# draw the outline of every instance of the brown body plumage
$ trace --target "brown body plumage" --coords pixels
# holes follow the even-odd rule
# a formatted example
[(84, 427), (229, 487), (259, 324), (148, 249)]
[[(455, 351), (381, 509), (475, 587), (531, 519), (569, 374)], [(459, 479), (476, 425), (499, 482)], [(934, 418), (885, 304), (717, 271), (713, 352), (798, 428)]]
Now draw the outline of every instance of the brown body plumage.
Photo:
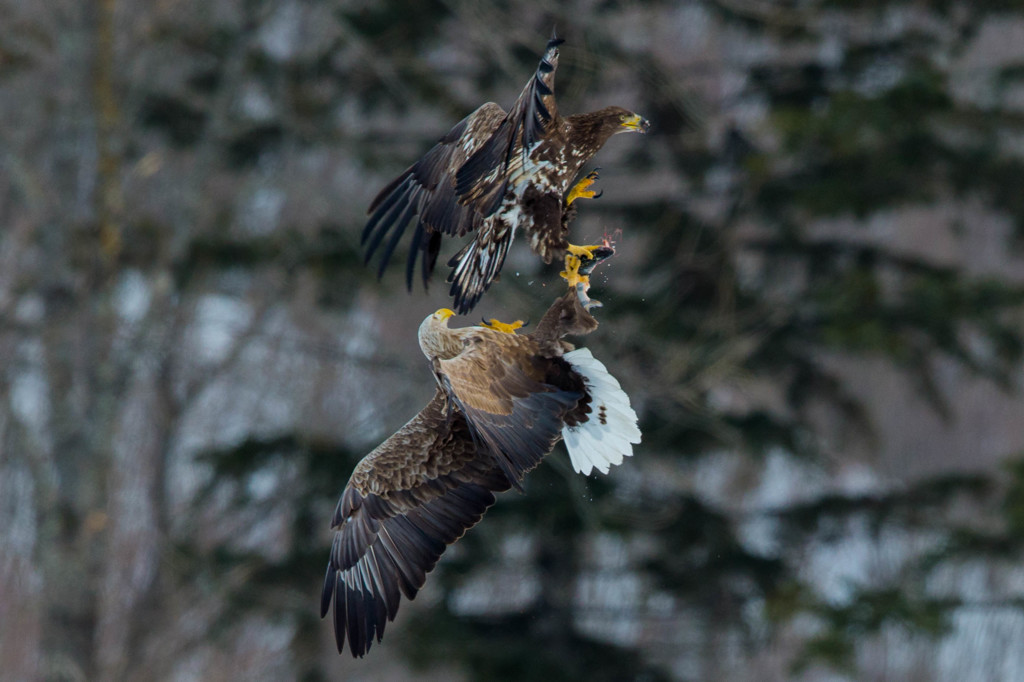
[(431, 364), (440, 387), (458, 410), (465, 415), (473, 435), (486, 446), (489, 453), (514, 486), (548, 454), (559, 439), (563, 426), (587, 419), (590, 400), (582, 379), (561, 356), (572, 347), (560, 338), (574, 332), (565, 324), (571, 319), (576, 321), (573, 329), (582, 329), (582, 320), (594, 318), (580, 308), (575, 293), (571, 291), (553, 307), (561, 314), (557, 317), (547, 316), (535, 332), (527, 335), (516, 335), (482, 327), (448, 329), (448, 323), (453, 311), (444, 309), (425, 319), (419, 330), (420, 345)]
[(597, 322), (581, 305), (576, 292), (570, 291), (552, 306), (531, 335), (517, 335), (481, 328), (447, 329), (449, 310), (429, 316), (421, 326), (420, 342), (435, 371), (440, 386), (425, 409), (358, 463), (341, 497), (332, 522), (335, 534), (322, 595), (321, 614), (326, 615), (333, 604), (335, 634), (340, 652), (346, 640), (353, 655), (362, 657), (375, 639), (380, 642), (387, 621), (395, 618), (401, 596), (413, 600), (445, 548), (472, 527), (495, 501), (494, 493), (512, 488), (553, 449), (565, 424), (589, 419), (589, 395), (582, 379), (562, 356), (573, 347), (562, 339), (569, 334), (585, 334), (597, 328)]
[(424, 286), (434, 268), (443, 235), (460, 237), (475, 231), (474, 239), (449, 261), (455, 310), (461, 314), (470, 311), (500, 271), (517, 229), (525, 230), (532, 248), (547, 262), (563, 255), (568, 245), (562, 213), (566, 208), (565, 195), (582, 167), (614, 133), (632, 131), (645, 132), (649, 124), (643, 118), (620, 107), (609, 107), (591, 113), (560, 117), (554, 97), (554, 77), (561, 40), (552, 38), (535, 74), (507, 114), (497, 103), (484, 104), (454, 127), (427, 154), (384, 188), (372, 202), (362, 237), (368, 261), (379, 248), (383, 248), (378, 275), (384, 271), (408, 223), (416, 224), (406, 268), (407, 285), (411, 290), (414, 271), (419, 259)]

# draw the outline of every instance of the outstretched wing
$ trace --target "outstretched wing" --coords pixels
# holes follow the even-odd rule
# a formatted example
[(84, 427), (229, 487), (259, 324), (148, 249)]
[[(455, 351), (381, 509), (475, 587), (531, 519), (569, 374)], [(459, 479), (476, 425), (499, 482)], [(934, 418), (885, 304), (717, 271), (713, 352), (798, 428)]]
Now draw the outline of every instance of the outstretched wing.
[(378, 249), (382, 249), (377, 276), (382, 275), (409, 223), (415, 221), (415, 229), (406, 266), (407, 287), (411, 290), (416, 261), (420, 260), (422, 279), (425, 287), (436, 262), (442, 234), (461, 236), (474, 229), (483, 217), (479, 207), (459, 203), (455, 190), (455, 176), (458, 169), (474, 151), (485, 143), (505, 118), (505, 111), (495, 103), (486, 103), (457, 124), (429, 152), (379, 192), (368, 210), (369, 217), (362, 234), (366, 262), (370, 261)]
[(321, 618), (327, 615), (332, 605), (336, 644), (340, 653), (346, 641), (353, 656), (363, 656), (375, 640), (380, 642), (387, 622), (395, 619), (401, 596), (413, 599), (445, 549), (472, 527), (495, 501), (494, 493), (510, 489), (509, 481), (470, 433), (463, 415), (448, 411), (446, 396), (439, 390), (429, 404), (412, 420), (363, 459), (356, 468), (338, 503), (332, 524), (336, 530), (322, 593)]
[(484, 216), (494, 213), (500, 204), (513, 164), (523, 164), (532, 146), (547, 134), (551, 125), (557, 117), (557, 107), (554, 95), (554, 79), (559, 57), (558, 46), (564, 42), (553, 34), (536, 71), (515, 104), (486, 141), (461, 165), (456, 175), (455, 190), (463, 204), (477, 204)]
[(466, 418), (473, 435), (487, 446), (496, 462), (514, 486), (550, 452), (559, 439), (565, 417), (584, 396), (581, 380), (573, 381), (571, 367), (563, 359), (539, 356), (537, 345), (527, 337), (480, 328), (467, 335), (465, 350), (456, 357), (437, 362), (443, 385)]

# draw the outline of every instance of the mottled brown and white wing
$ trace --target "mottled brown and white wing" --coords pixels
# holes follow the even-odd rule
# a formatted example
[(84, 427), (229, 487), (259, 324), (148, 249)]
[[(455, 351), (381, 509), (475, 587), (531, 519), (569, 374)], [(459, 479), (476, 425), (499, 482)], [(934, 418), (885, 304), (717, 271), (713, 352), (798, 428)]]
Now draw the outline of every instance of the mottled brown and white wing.
[(411, 290), (416, 261), (420, 260), (422, 279), (425, 287), (437, 260), (442, 235), (462, 236), (476, 228), (484, 215), (478, 205), (459, 203), (455, 188), (455, 176), (457, 171), (476, 150), (486, 142), (506, 117), (505, 111), (496, 103), (486, 103), (462, 120), (419, 160), (380, 191), (368, 210), (369, 218), (361, 235), (367, 263), (382, 248), (378, 276), (382, 275), (409, 223), (416, 221), (406, 266), (407, 287)]
[(500, 205), (510, 173), (510, 167), (517, 162), (521, 165), (533, 146), (547, 134), (558, 115), (554, 92), (554, 81), (559, 55), (558, 48), (564, 41), (553, 36), (549, 41), (537, 69), (516, 102), (490, 136), (457, 171), (455, 188), (461, 202), (477, 204), (485, 216), (494, 212)]
[(455, 358), (436, 361), (442, 384), (458, 408), (466, 417), (473, 435), (485, 444), (502, 470), (517, 488), (524, 475), (538, 465), (558, 441), (566, 415), (575, 409), (585, 394), (583, 384), (563, 359), (542, 354), (537, 344), (527, 337), (480, 328), (465, 334), (466, 348)]
[(326, 616), (332, 605), (336, 643), (340, 653), (347, 641), (353, 656), (363, 656), (375, 640), (380, 642), (387, 622), (395, 618), (401, 597), (413, 599), (445, 549), (472, 527), (495, 501), (494, 493), (509, 489), (511, 484), (477, 440), (472, 437), (463, 415), (447, 410), (448, 401), (440, 389), (428, 405), (417, 415), (358, 464), (338, 503), (331, 526), (336, 529), (322, 593), (321, 616)]
[[(539, 171), (537, 160), (530, 156), (538, 143), (553, 140), (552, 132), (558, 129), (558, 115), (554, 92), (554, 81), (558, 60), (558, 47), (563, 41), (553, 36), (534, 74), (516, 102), (490, 136), (459, 169), (456, 175), (455, 191), (461, 204), (472, 206), (483, 217), (474, 240), (449, 259), (448, 264), (452, 269), (448, 279), (455, 309), (461, 313), (469, 312), (498, 276), (510, 247), (516, 230), (521, 228), (531, 235), (531, 246), (537, 241), (532, 234), (552, 234), (556, 243), (561, 237), (562, 211), (562, 187), (547, 186), (548, 174)], [(530, 186), (523, 190), (518, 186), (527, 178)], [(544, 251), (546, 263), (552, 258)]]

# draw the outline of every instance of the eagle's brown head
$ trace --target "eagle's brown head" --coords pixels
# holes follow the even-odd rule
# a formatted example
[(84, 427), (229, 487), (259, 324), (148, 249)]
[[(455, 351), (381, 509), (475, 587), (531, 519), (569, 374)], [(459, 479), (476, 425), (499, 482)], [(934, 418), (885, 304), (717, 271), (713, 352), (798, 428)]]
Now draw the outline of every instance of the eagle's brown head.
[(567, 142), (571, 148), (577, 150), (576, 155), (585, 161), (595, 154), (612, 135), (624, 132), (633, 132), (646, 133), (650, 126), (649, 122), (638, 114), (617, 106), (611, 106), (586, 114), (579, 114), (568, 117), (567, 121), (569, 129)]
[(601, 111), (605, 113), (607, 121), (606, 125), (611, 128), (611, 134), (626, 132), (637, 132), (643, 134), (648, 132), (650, 125), (649, 121), (638, 114), (627, 110), (621, 107), (612, 106)]

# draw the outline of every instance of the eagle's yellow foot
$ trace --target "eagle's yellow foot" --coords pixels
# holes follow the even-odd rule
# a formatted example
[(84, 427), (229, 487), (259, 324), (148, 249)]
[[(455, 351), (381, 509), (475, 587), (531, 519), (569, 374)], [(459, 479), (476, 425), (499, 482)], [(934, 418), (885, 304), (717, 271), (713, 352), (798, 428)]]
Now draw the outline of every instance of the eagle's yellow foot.
[(516, 330), (524, 326), (524, 322), (520, 319), (510, 323), (505, 323), (501, 322), (495, 318), (491, 318), (489, 321), (482, 321), (480, 326), (501, 332), (514, 334)]
[(599, 168), (596, 168), (586, 176), (580, 180), (573, 186), (565, 200), (566, 206), (571, 205), (577, 198), (597, 198), (602, 194), (588, 188), (599, 178)]
[(590, 260), (594, 259), (596, 251), (605, 247), (602, 245), (590, 245), (582, 246), (571, 244), (567, 244), (567, 253), (582, 260)]
[[(565, 270), (559, 273), (561, 277), (567, 281), (569, 288), (576, 288), (580, 285), (583, 285), (584, 289), (589, 288), (589, 276), (581, 274), (579, 272), (582, 261), (580, 257), (572, 253), (568, 253), (565, 257)], [(588, 260), (592, 257), (585, 250), (583, 254)], [(573, 249), (572, 244), (569, 249)]]
[(565, 258), (566, 270), (559, 274), (568, 282), (570, 290), (574, 289), (581, 305), (586, 310), (603, 306), (600, 301), (589, 298), (588, 293), (590, 286), (589, 276), (599, 263), (612, 256), (615, 252), (614, 248), (608, 245), (582, 247), (570, 245)]

